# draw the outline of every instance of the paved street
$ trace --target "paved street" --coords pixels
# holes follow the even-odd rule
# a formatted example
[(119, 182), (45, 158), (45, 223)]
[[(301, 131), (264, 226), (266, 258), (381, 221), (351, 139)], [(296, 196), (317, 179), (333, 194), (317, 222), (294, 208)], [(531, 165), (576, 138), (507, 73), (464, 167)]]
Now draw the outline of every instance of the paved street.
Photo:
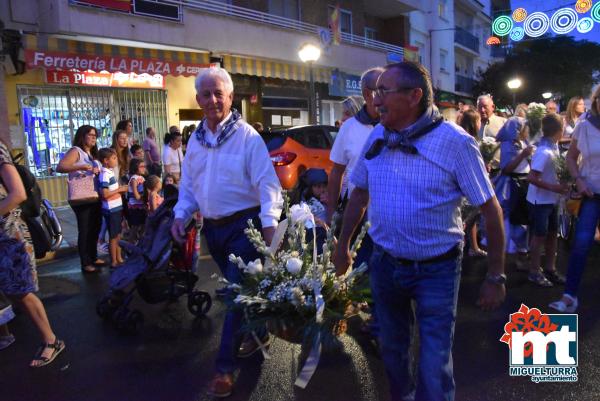
[[(168, 401), (196, 401), (209, 399), (205, 394), (206, 382), (210, 380), (224, 309), (217, 300), (207, 318), (194, 321), (185, 306), (185, 298), (167, 308), (163, 305), (150, 306), (137, 303), (147, 320), (139, 336), (119, 335), (111, 324), (103, 322), (94, 312), (95, 304), (106, 288), (108, 271), (99, 276), (82, 277), (75, 257), (40, 266), (41, 293), (56, 331), (67, 341), (67, 350), (51, 367), (35, 370), (26, 367), (38, 342), (30, 323), (24, 316), (19, 316), (10, 324), (18, 342), (1, 353), (2, 401), (102, 401)], [(454, 352), (458, 400), (597, 400), (600, 396), (600, 368), (596, 356), (600, 350), (600, 328), (596, 312), (600, 304), (596, 296), (600, 274), (597, 269), (600, 253), (597, 246), (585, 277), (581, 298), (579, 352), (579, 382), (564, 384), (533, 384), (526, 378), (511, 378), (508, 374), (508, 354), (506, 346), (498, 341), (509, 314), (517, 310), (521, 301), (549, 313), (546, 304), (560, 295), (560, 289), (541, 289), (529, 286), (523, 273), (510, 274), (508, 300), (501, 309), (492, 313), (481, 313), (473, 304), (484, 269), (483, 263), (465, 263), (459, 302), (459, 314)], [(230, 400), (294, 400), (331, 401), (388, 400), (383, 367), (369, 342), (358, 330), (359, 320), (351, 321), (349, 332), (343, 339), (343, 352), (325, 354), (314, 377), (305, 390), (293, 387), (301, 347), (277, 339), (270, 349), (271, 359), (263, 363), (261, 372), (253, 367), (263, 359), (257, 356), (243, 363), (236, 391)], [(199, 288), (213, 292), (217, 282), (209, 277), (216, 271), (216, 265), (205, 257), (201, 262)], [(559, 265), (566, 265), (562, 253)]]

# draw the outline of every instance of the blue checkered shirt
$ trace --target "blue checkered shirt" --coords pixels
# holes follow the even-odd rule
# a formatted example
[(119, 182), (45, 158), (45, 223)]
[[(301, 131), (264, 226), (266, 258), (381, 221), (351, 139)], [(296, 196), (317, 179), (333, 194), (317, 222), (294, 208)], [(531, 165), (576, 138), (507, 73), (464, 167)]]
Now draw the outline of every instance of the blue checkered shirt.
[(365, 154), (375, 140), (383, 138), (384, 126), (377, 125), (370, 135), (351, 177), (351, 181), (356, 187), (368, 190), (370, 197), (368, 212), (371, 227), (369, 233), (373, 241), (394, 257), (416, 260), (423, 260), (442, 255), (462, 240), (464, 235), (460, 213), (460, 205), (464, 196), (472, 205), (481, 206), (495, 195), (476, 141), (456, 124), (446, 122), (414, 142), (419, 154), (408, 154), (396, 149), (384, 148), (380, 155), (370, 160), (365, 159)]

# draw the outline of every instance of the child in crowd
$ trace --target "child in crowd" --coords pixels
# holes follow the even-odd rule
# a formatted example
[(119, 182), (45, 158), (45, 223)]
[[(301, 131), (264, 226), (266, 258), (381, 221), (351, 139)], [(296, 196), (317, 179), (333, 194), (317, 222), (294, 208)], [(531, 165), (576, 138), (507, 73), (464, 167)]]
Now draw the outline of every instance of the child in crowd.
[[(306, 203), (309, 207), (314, 217), (316, 226), (316, 240), (318, 252), (321, 253), (323, 244), (326, 239), (327, 231), (328, 227), (326, 223), (327, 188), (328, 178), (327, 173), (322, 169), (308, 169), (300, 178), (297, 185), (291, 195), (291, 204)], [(312, 230), (307, 230), (307, 241), (311, 243), (313, 234)]]
[(114, 174), (113, 170), (118, 164), (117, 154), (115, 150), (111, 148), (103, 148), (98, 152), (98, 157), (102, 165), (99, 177), (100, 187), (100, 195), (102, 199), (102, 213), (108, 229), (110, 241), (109, 242), (109, 247), (111, 259), (111, 269), (124, 262), (123, 261), (119, 245), (122, 217), (122, 201), (121, 194), (127, 192), (128, 187), (125, 185), (120, 186)]
[(145, 160), (144, 159), (144, 151), (142, 147), (142, 146), (135, 144), (131, 146), (130, 151), (131, 154), (133, 159)]
[(146, 171), (145, 161), (142, 159), (135, 159), (135, 158), (130, 161), (128, 191), (128, 207), (127, 220), (129, 227), (129, 241), (134, 244), (139, 240), (143, 231), (147, 214), (146, 206), (143, 198), (144, 192), (144, 186)]
[(160, 193), (162, 188), (162, 184), (160, 178), (154, 175), (150, 175), (146, 180), (145, 185), (146, 192), (145, 193), (147, 204), (148, 213), (153, 213), (160, 205), (163, 201), (163, 198)]
[(162, 185), (162, 191), (161, 196), (165, 199), (174, 196), (176, 196), (177, 190), (177, 186), (175, 178), (172, 174), (165, 174)]
[[(530, 256), (531, 260), (529, 280), (543, 287), (550, 287), (554, 284), (565, 284), (565, 277), (558, 273), (555, 266), (557, 243), (558, 219), (558, 203), (560, 195), (568, 193), (568, 185), (559, 183), (556, 170), (555, 163), (559, 151), (557, 143), (561, 138), (563, 130), (563, 121), (559, 115), (553, 113), (545, 116), (542, 120), (542, 128), (543, 136), (534, 154), (528, 179), (530, 183), (527, 194), (532, 238), (530, 246)], [(541, 269), (541, 255), (542, 247), (545, 247), (545, 269)]]

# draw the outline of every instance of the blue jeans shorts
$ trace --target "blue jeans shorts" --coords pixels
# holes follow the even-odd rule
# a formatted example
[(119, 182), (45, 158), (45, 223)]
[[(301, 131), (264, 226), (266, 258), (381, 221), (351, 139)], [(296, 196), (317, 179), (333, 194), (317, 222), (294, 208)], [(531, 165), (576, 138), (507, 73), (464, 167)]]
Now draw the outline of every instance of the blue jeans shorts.
[(530, 228), (534, 236), (545, 237), (550, 232), (558, 232), (558, 205), (554, 204), (533, 204), (528, 201), (530, 224)]
[(102, 214), (106, 224), (110, 239), (113, 239), (120, 235), (122, 226), (121, 227), (123, 216), (123, 210), (121, 209), (114, 211), (106, 210), (102, 209)]

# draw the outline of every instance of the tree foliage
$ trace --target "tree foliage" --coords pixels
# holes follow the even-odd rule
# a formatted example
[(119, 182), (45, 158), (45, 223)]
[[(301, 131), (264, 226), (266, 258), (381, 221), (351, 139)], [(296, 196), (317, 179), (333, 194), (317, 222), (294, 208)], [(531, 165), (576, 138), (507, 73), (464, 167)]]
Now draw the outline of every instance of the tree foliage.
[(512, 93), (505, 83), (517, 76), (524, 82), (515, 94), (518, 103), (543, 100), (541, 94), (545, 92), (551, 92), (560, 98), (563, 108), (570, 97), (575, 96), (589, 97), (592, 87), (600, 81), (600, 45), (586, 40), (577, 41), (566, 35), (516, 43), (504, 61), (492, 64), (482, 75), (480, 82), (475, 86), (473, 95), (477, 96), (483, 93), (489, 93), (493, 95), (496, 105), (502, 107), (512, 104)]

